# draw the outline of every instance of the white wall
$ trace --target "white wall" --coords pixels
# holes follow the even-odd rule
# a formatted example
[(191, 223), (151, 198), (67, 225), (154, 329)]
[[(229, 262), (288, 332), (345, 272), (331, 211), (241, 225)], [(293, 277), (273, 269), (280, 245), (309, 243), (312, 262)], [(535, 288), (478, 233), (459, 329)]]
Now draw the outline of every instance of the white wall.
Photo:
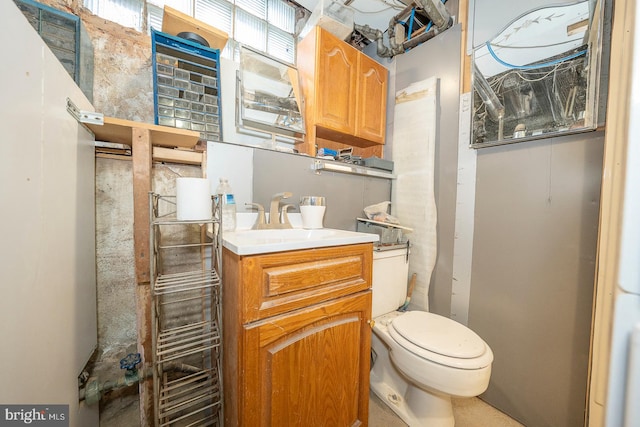
[(253, 178), (253, 148), (239, 145), (209, 142), (207, 149), (207, 176), (210, 182), (212, 194), (215, 194), (220, 178), (226, 178), (228, 179), (234, 193), (238, 212), (243, 212), (247, 211), (244, 204), (253, 200), (253, 192), (252, 188)]
[(0, 87), (4, 107), (0, 116), (0, 154), (6, 161), (0, 172), (0, 199), (3, 207), (0, 225), (0, 257), (2, 264), (0, 271), (0, 340), (2, 347), (0, 354), (0, 403), (5, 404), (69, 404), (70, 426), (97, 426), (98, 407), (89, 408), (78, 402), (78, 377), (97, 343), (95, 262), (94, 159), (93, 138), (66, 110), (67, 96), (83, 110), (92, 109), (91, 105), (13, 2), (0, 2), (0, 37), (7, 41), (0, 48), (3, 58), (12, 58), (0, 63)]

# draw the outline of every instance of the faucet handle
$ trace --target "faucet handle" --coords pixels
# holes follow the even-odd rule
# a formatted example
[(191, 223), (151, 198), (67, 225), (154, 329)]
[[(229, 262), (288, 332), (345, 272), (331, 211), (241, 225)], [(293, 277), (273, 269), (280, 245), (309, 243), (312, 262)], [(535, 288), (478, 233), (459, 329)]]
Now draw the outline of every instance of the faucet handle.
[(258, 209), (258, 217), (255, 224), (253, 225), (252, 229), (261, 229), (266, 227), (265, 220), (265, 215), (264, 208), (261, 204), (257, 203), (245, 203), (245, 206), (252, 207)]
[(292, 226), (290, 223), (287, 212), (288, 208), (293, 207), (295, 206), (291, 204), (287, 204), (282, 206), (280, 216), (280, 223), (283, 229), (284, 228), (292, 228)]
[(282, 193), (277, 193), (272, 196), (272, 200), (277, 199), (286, 199), (292, 197), (293, 193), (291, 192), (280, 192)]

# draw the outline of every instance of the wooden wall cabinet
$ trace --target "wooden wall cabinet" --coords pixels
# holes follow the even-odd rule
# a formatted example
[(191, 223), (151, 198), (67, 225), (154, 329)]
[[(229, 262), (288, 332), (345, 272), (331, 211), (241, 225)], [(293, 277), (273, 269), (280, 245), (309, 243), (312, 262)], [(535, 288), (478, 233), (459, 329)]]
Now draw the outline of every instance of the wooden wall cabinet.
[(224, 282), (223, 287), (224, 414), (226, 426), (367, 426), (368, 420), (371, 294), (372, 243), (247, 256), (239, 256), (225, 249), (223, 257)]
[(319, 147), (340, 148), (351, 145), (363, 154), (377, 154), (381, 158), (382, 146), (385, 142), (388, 70), (382, 65), (320, 27), (317, 27), (298, 44), (298, 66), (305, 103), (306, 140), (304, 150), (315, 156), (315, 144), (320, 140)]

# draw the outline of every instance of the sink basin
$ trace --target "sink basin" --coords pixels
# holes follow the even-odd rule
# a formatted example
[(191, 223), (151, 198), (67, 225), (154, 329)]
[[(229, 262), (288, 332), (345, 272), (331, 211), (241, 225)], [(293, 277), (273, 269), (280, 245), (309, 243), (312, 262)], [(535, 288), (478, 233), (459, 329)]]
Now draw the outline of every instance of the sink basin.
[(223, 246), (239, 255), (247, 255), (323, 247), (374, 242), (379, 240), (379, 235), (326, 228), (320, 229), (308, 229), (295, 228), (291, 229), (238, 230), (234, 232), (223, 232)]
[(238, 239), (242, 239), (263, 241), (267, 242), (276, 241), (304, 240), (311, 239), (321, 239), (336, 235), (339, 230), (329, 229), (315, 229), (311, 230), (303, 229), (263, 229), (261, 230), (242, 230), (235, 233)]

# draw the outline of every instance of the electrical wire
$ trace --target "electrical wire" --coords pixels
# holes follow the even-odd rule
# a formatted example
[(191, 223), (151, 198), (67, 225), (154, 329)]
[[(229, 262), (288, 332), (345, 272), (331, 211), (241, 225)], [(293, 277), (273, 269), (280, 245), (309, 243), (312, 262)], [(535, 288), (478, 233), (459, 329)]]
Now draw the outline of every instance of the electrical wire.
[(392, 8), (398, 10), (403, 10), (406, 6), (407, 5), (403, 3), (398, 0), (393, 0), (394, 2), (395, 3), (390, 3), (386, 0), (381, 0), (382, 3), (386, 4)]
[(499, 58), (493, 50), (491, 46), (491, 43), (487, 41), (486, 44), (488, 50), (491, 56), (499, 63), (504, 66), (508, 68), (515, 69), (520, 69), (524, 70), (535, 69), (550, 66), (581, 56), (587, 53), (588, 49), (583, 50), (567, 56), (563, 58), (559, 58), (555, 60), (550, 61), (546, 63), (542, 63), (533, 65), (516, 65), (508, 63)]
[(530, 82), (535, 82), (543, 80), (553, 73), (563, 71), (567, 69), (572, 68), (572, 65), (567, 67), (561, 68), (559, 67), (563, 64), (557, 64), (554, 68), (542, 76), (542, 77), (534, 79), (530, 79), (526, 77), (521, 73), (518, 71), (514, 71), (514, 73), (518, 75), (523, 81)]
[[(490, 83), (490, 85), (494, 91), (498, 92), (501, 88), (504, 81), (511, 75), (516, 74), (522, 80), (528, 82), (535, 82), (543, 80), (553, 73), (556, 72), (561, 72), (574, 67), (574, 61), (567, 63), (556, 64), (552, 70), (548, 71), (533, 71), (535, 70), (527, 71), (526, 75), (519, 70), (511, 70), (500, 76), (494, 79)], [(538, 78), (531, 78), (535, 75), (542, 75)]]

